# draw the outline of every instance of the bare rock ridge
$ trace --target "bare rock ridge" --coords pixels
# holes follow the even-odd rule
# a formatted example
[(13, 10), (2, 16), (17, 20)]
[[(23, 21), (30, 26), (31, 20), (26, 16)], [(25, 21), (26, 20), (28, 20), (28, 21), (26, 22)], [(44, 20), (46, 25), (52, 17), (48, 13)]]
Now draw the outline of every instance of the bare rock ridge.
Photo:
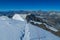
[[(59, 20), (55, 21), (54, 19), (53, 20), (50, 19), (48, 20), (43, 18), (40, 18), (40, 16), (37, 17), (36, 15), (32, 14), (31, 15), (27, 15), (26, 19), (27, 19), (27, 22), (30, 22), (32, 24), (37, 26), (52, 33), (55, 35), (60, 37), (60, 31), (59, 28), (58, 28), (55, 26), (57, 21)], [(47, 24), (45, 25), (45, 24)], [(47, 25), (47, 26), (46, 25)], [(59, 27), (59, 26), (58, 26)]]

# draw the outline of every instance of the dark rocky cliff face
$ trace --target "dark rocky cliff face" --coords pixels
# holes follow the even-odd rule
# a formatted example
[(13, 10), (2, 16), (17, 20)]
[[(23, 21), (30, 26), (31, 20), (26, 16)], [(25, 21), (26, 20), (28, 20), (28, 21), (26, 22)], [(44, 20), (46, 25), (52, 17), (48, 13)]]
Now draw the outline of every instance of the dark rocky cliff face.
[[(46, 16), (47, 19), (44, 19), (44, 18), (38, 18), (38, 17), (36, 17), (36, 15), (34, 16), (34, 15), (28, 15), (26, 18), (27, 21), (29, 20), (30, 23), (31, 23), (32, 25), (35, 25), (45, 30), (49, 31), (49, 32), (53, 33), (55, 35), (60, 37), (60, 17), (58, 15), (55, 14), (55, 15), (49, 15), (48, 17)], [(43, 24), (43, 23), (46, 23), (47, 25), (51, 26), (57, 29), (57, 30), (59, 30), (58, 32), (55, 32), (47, 28), (46, 25)], [(42, 24), (38, 24), (38, 23), (37, 24), (34, 24), (34, 22), (30, 22), (30, 20), (35, 21), (35, 22), (42, 22)], [(43, 14), (44, 15), (44, 14)], [(44, 17), (44, 16), (43, 16)], [(43, 19), (44, 19), (44, 20)]]

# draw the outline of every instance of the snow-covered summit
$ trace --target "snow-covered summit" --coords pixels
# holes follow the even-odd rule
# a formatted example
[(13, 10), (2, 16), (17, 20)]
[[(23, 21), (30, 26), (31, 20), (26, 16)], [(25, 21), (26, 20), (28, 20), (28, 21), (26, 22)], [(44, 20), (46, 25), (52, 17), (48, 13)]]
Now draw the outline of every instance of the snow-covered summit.
[(18, 14), (16, 14), (11, 18), (17, 20), (24, 21), (24, 19)]

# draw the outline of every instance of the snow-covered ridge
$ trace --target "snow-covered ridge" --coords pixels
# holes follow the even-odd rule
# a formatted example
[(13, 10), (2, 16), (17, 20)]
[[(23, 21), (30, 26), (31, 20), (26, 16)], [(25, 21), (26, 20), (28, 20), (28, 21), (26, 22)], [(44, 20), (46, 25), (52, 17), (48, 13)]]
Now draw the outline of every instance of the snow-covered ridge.
[[(0, 19), (0, 40), (23, 40), (21, 39), (26, 40), (60, 40), (60, 37), (58, 37), (47, 31), (42, 29), (43, 28), (40, 28), (31, 24), (26, 22), (27, 21), (20, 21), (12, 19), (11, 20), (7, 17), (5, 16), (1, 16)], [(5, 19), (6, 21), (4, 21)], [(3, 21), (2, 22), (2, 20), (3, 20)], [(7, 20), (8, 20), (9, 21), (7, 21)]]
[(15, 14), (12, 18), (12, 19), (17, 20), (24, 21), (24, 20), (19, 14)]

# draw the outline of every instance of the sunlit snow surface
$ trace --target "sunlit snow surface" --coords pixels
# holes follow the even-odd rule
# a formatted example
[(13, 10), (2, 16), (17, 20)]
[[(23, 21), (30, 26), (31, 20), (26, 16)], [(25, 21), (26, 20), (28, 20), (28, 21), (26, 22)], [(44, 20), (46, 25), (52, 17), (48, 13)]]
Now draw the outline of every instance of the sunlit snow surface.
[[(30, 24), (28, 24), (28, 26), (26, 28), (28, 27), (29, 29), (27, 30), (30, 30), (26, 33), (30, 33), (28, 38), (31, 40), (60, 40), (60, 37), (58, 37), (49, 32), (38, 27)], [(27, 36), (27, 35), (26, 34), (26, 36)], [(26, 39), (27, 39), (27, 38), (26, 37)]]
[[(31, 24), (26, 22), (27, 21), (22, 22), (24, 21), (19, 21), (7, 18), (8, 17), (0, 17), (0, 40), (60, 40), (60, 37), (58, 37), (49, 32), (42, 29), (36, 26), (32, 25)], [(4, 19), (4, 20), (3, 21), (3, 19)]]
[(18, 14), (15, 14), (12, 19), (23, 21), (25, 20)]
[[(7, 18), (5, 16), (5, 18), (3, 17), (4, 18), (0, 19), (0, 40), (22, 40), (22, 35), (24, 34), (23, 30), (24, 32), (25, 22), (18, 21)], [(1, 20), (3, 19), (5, 19), (6, 18), (6, 20)]]

